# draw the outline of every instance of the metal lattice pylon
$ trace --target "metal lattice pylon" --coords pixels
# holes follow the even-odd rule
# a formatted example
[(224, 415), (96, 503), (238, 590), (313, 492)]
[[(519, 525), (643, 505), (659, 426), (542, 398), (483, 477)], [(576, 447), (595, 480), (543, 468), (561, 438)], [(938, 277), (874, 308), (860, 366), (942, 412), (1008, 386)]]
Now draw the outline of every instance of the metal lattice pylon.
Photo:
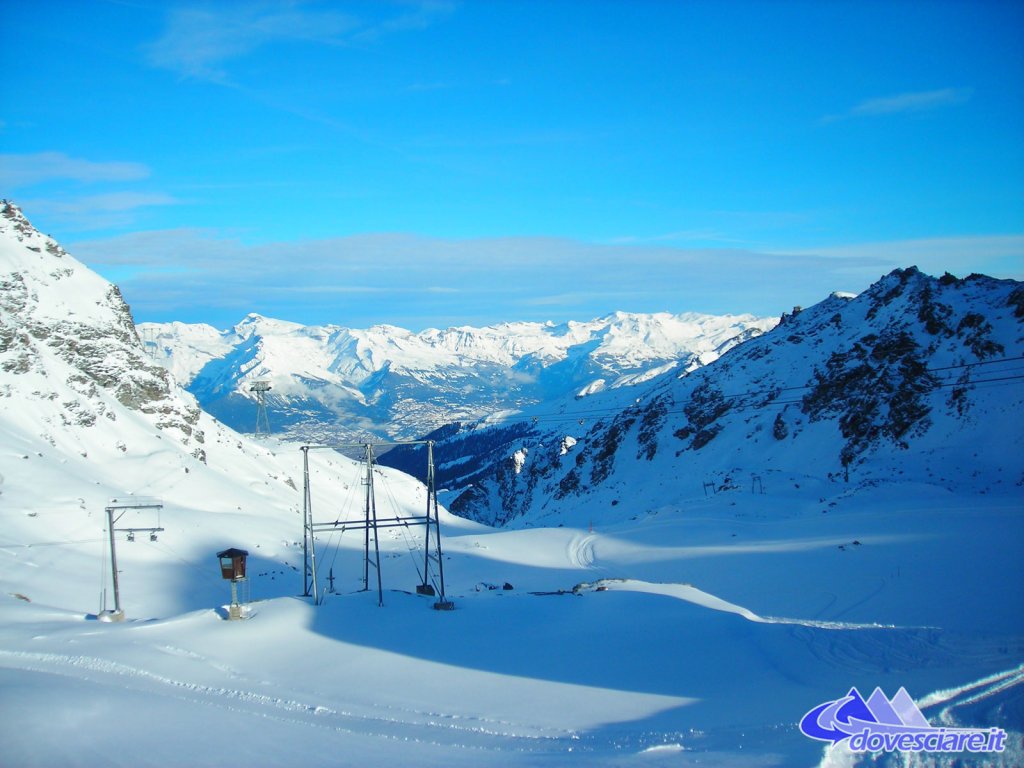
[(270, 435), (270, 428), (266, 400), (266, 393), (272, 388), (269, 381), (261, 380), (252, 382), (249, 390), (255, 394), (257, 403), (257, 412), (255, 430), (255, 436)]
[[(433, 457), (433, 441), (398, 441), (398, 442), (302, 446), (304, 470), (303, 530), (304, 540), (303, 595), (312, 596), (314, 604), (320, 603), (316, 569), (315, 532), (340, 529), (364, 531), (363, 590), (370, 591), (370, 569), (375, 570), (379, 605), (383, 605), (383, 594), (378, 536), (380, 530), (394, 527), (407, 528), (411, 525), (424, 525), (424, 563), (423, 582), (415, 588), (418, 594), (438, 597), (433, 608), (440, 610), (451, 610), (454, 606), (445, 593), (441, 539)], [(362, 448), (365, 474), (362, 480), (365, 490), (363, 521), (317, 523), (313, 521), (308, 452), (311, 448)], [(399, 445), (426, 445), (428, 464), (427, 479), (427, 504), (425, 516), (417, 516), (379, 518), (377, 514), (374, 484), (375, 446), (394, 446)], [(436, 580), (431, 578), (431, 562), (436, 567)]]

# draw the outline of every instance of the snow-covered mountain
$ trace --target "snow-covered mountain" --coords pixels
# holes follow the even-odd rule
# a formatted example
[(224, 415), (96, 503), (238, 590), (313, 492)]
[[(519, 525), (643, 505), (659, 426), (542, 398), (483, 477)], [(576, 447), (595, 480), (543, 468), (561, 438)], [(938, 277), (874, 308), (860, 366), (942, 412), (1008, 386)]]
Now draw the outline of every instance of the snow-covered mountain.
[[(467, 425), (439, 431), (440, 451), (453, 459), (441, 468), (441, 482), (452, 492), (451, 510), (491, 524), (618, 519), (622, 501), (649, 511), (675, 504), (682, 488), (761, 488), (806, 475), (809, 482), (836, 486), (827, 494), (891, 478), (982, 492), (1022, 488), (1024, 478), (1024, 285), (983, 276), (931, 278), (911, 267), (888, 274), (860, 296), (834, 295), (812, 307), (784, 317), (777, 328), (740, 346), (706, 366), (690, 372), (671, 371), (641, 387), (590, 399), (584, 408), (569, 401), (532, 419), (485, 426)], [(383, 460), (411, 471), (417, 450), (400, 449)]]
[(66, 426), (92, 426), (99, 418), (117, 422), (120, 412), (115, 403), (152, 421), (155, 426), (172, 434), (199, 459), (203, 452), (203, 430), (198, 427), (200, 412), (193, 397), (181, 396), (165, 371), (142, 353), (129, 310), (117, 288), (82, 266), (53, 241), (36, 231), (18, 208), (5, 202), (0, 210), (0, 233), (4, 260), (9, 270), (0, 278), (0, 354), (4, 355), (0, 369), (9, 376), (0, 390), (6, 398), (14, 395), (13, 381), (18, 381), (20, 394), (26, 394), (26, 383), (33, 382), (27, 393), (38, 403), (37, 411), (42, 415), (41, 434), (52, 444), (67, 437)]
[[(269, 441), (254, 442), (206, 414), (165, 368), (151, 361), (137, 335), (131, 314), (118, 289), (84, 266), (52, 239), (35, 230), (17, 206), (4, 200), (0, 206), (0, 502), (4, 511), (4, 542), (17, 543), (1, 576), (5, 590), (48, 604), (98, 608), (100, 583), (80, 576), (94, 573), (103, 555), (104, 509), (111, 499), (160, 499), (166, 540), (120, 553), (119, 564), (170, 573), (231, 544), (249, 549), (267, 574), (298, 574), (280, 584), (264, 584), (264, 594), (293, 594), (302, 561), (302, 462), (298, 446)], [(358, 482), (359, 465), (337, 454), (311, 455), (312, 503), (323, 509)], [(181, 610), (205, 592), (162, 590), (158, 585), (134, 584), (128, 600), (160, 612)], [(397, 514), (422, 514), (425, 490), (413, 478), (381, 468), (388, 478)], [(19, 548), (46, 541), (57, 541), (61, 558), (46, 559), (53, 577), (40, 580), (36, 565), (21, 566)], [(150, 513), (130, 512), (125, 524)]]
[[(552, 442), (520, 442), (505, 456), (515, 478), (539, 478), (520, 518), (531, 530), (497, 530), (440, 511), (451, 612), (430, 611), (431, 599), (412, 594), (424, 553), (401, 524), (380, 537), (386, 605), (361, 590), (363, 536), (343, 533), (345, 522), (362, 519), (363, 467), (330, 451), (310, 451), (311, 503), (318, 519), (342, 523), (315, 539), (325, 601), (317, 606), (301, 592), (302, 463), (297, 445), (246, 439), (197, 409), (195, 401), (147, 358), (118, 292), (29, 225), (17, 208), (0, 207), (0, 741), (5, 766), (283, 765), (335, 759), (360, 766), (750, 766), (896, 764), (899, 754), (861, 756), (808, 739), (795, 726), (806, 712), (851, 690), (907, 689), (932, 725), (1006, 729), (1006, 753), (983, 756), (986, 765), (1021, 765), (1024, 622), (1019, 422), (1011, 358), (1019, 346), (1020, 288), (982, 278), (936, 283), (911, 271), (892, 275), (861, 300), (829, 300), (681, 380), (677, 369), (638, 387), (568, 398), (524, 427), (547, 429)], [(112, 498), (162, 500), (162, 512), (126, 510), (115, 535), (125, 623), (95, 621), (110, 574), (105, 508)], [(230, 545), (249, 550), (250, 621), (222, 621), (228, 595), (214, 553)], [(408, 521), (423, 512), (424, 488), (406, 474), (377, 466), (381, 512)], [(466, 458), (461, 435), (437, 444), (437, 459), (453, 479)], [(774, 364), (769, 393), (732, 389)], [(126, 541), (123, 526), (155, 523), (160, 536)], [(878, 337), (846, 347), (844, 334), (869, 321)], [(823, 361), (815, 374), (800, 370), (796, 350)], [(976, 755), (951, 755), (921, 764), (971, 764)], [(897, 311), (928, 288), (918, 316)], [(748, 487), (736, 468), (757, 471), (764, 484)], [(855, 418), (882, 399), (868, 429)], [(563, 461), (547, 477), (537, 469), (553, 455)], [(784, 420), (759, 415), (768, 400)], [(920, 387), (927, 374), (949, 380)], [(930, 371), (916, 366), (928, 349)], [(738, 449), (755, 439), (764, 451)]]
[(499, 412), (513, 412), (569, 395), (582, 398), (600, 391), (636, 385), (670, 369), (691, 370), (715, 359), (729, 348), (774, 326), (778, 319), (695, 314), (631, 314), (619, 312), (593, 321), (560, 324), (508, 323), (480, 328), (430, 329), (417, 333), (385, 324), (363, 330), (332, 326), (304, 326), (251, 314), (231, 330), (220, 332), (206, 325), (140, 323), (139, 331), (151, 356), (175, 374), (198, 399), (203, 408), (240, 431), (253, 431), (256, 411), (250, 387), (254, 380), (270, 381), (271, 430), (307, 439), (356, 438), (371, 435), (413, 439), (452, 421), (474, 420)]
[(116, 423), (125, 410), (149, 420), (153, 426), (173, 436), (197, 458), (202, 458), (204, 435), (199, 425), (200, 412), (193, 398), (179, 392), (167, 372), (144, 355), (128, 308), (117, 289), (70, 257), (58, 243), (34, 230), (17, 207), (4, 201), (0, 210), (0, 242), (7, 271), (0, 279), (0, 368), (7, 376), (0, 393), (9, 402), (17, 396), (33, 402), (32, 412), (41, 420), (34, 428), (51, 445), (70, 452), (73, 447), (64, 441), (76, 439), (66, 426), (90, 427), (103, 418)]

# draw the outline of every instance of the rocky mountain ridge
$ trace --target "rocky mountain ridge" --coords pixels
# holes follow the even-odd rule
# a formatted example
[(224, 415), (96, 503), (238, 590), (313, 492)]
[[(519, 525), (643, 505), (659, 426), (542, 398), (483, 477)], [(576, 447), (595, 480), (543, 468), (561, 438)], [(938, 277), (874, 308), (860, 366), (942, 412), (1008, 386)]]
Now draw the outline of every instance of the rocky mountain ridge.
[[(762, 489), (773, 482), (821, 485), (823, 497), (898, 478), (949, 489), (1019, 493), (1024, 481), (1024, 436), (1020, 418), (1024, 405), (1024, 284), (981, 276), (933, 278), (912, 267), (886, 275), (858, 297), (836, 294), (807, 309), (785, 316), (776, 328), (735, 348), (712, 363), (691, 372), (670, 371), (627, 394), (608, 392), (585, 412), (566, 406), (530, 419), (486, 426), (456, 425), (436, 433), (436, 454), (449, 457), (439, 473), (453, 511), (487, 523), (529, 525), (551, 518), (583, 525), (594, 519), (615, 519), (617, 503), (627, 498), (651, 511), (674, 507), (688, 492)], [(416, 449), (402, 449), (383, 458), (387, 463), (412, 470)]]
[(52, 446), (69, 435), (63, 428), (71, 425), (90, 426), (103, 418), (115, 423), (122, 412), (114, 403), (150, 421), (159, 430), (176, 438), (199, 459), (204, 458), (204, 432), (199, 426), (200, 410), (195, 400), (179, 389), (168, 372), (145, 355), (129, 309), (118, 290), (69, 255), (55, 240), (38, 232), (14, 203), (0, 202), (0, 370), (5, 374), (0, 389), (0, 397), (29, 398), (40, 417), (39, 431)]
[(385, 324), (361, 330), (335, 326), (305, 326), (251, 314), (233, 328), (222, 332), (205, 325), (141, 323), (139, 329), (151, 357), (175, 373), (207, 411), (243, 432), (254, 429), (255, 407), (250, 389), (253, 380), (270, 381), (271, 430), (306, 440), (364, 439), (369, 437), (414, 438), (455, 420), (470, 421), (529, 408), (568, 396), (585, 398), (602, 391), (634, 386), (671, 369), (692, 370), (718, 357), (729, 348), (774, 326), (777, 320), (749, 316), (713, 316), (694, 313), (645, 315), (618, 312), (589, 322), (547, 323), (508, 323), (480, 328), (428, 329), (417, 333)]

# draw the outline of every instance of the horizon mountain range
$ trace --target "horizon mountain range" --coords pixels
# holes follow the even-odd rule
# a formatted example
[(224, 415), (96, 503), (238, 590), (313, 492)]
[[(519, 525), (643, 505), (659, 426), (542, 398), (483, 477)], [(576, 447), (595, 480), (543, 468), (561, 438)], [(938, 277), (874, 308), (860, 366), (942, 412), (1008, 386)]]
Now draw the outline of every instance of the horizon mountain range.
[[(4, 203), (3, 229), (18, 263), (46, 260), (49, 266), (15, 268), (4, 281), (5, 322), (0, 340), (7, 373), (41, 372), (48, 354), (85, 370), (66, 377), (74, 396), (47, 395), (44, 435), (56, 442), (59, 424), (91, 425), (112, 412), (104, 390), (174, 433), (197, 459), (203, 460), (206, 412), (227, 426), (255, 424), (251, 382), (270, 380), (273, 417), (285, 416), (284, 438), (326, 442), (431, 436), (437, 443), (439, 481), (452, 512), (493, 525), (526, 524), (544, 518), (596, 512), (614, 519), (622, 487), (641, 482), (636, 495), (649, 510), (672, 502), (678, 477), (727, 489), (769, 472), (840, 485), (876, 482), (895, 473), (940, 487), (1009, 488), (1024, 485), (1024, 471), (1013, 457), (1024, 452), (1013, 415), (1024, 409), (1019, 370), (1024, 354), (1024, 284), (979, 275), (930, 277), (911, 267), (884, 276), (859, 296), (835, 293), (813, 306), (776, 319), (726, 316), (615, 313), (589, 322), (501, 324), (480, 329), (465, 327), (415, 333), (387, 325), (359, 331), (338, 326), (307, 326), (250, 315), (229, 332), (188, 324), (140, 324), (141, 340), (118, 290), (73, 260), (56, 242), (35, 231), (16, 205)], [(416, 475), (424, 465), (414, 449), (400, 448), (381, 460)], [(73, 298), (69, 288), (105, 296), (92, 304)], [(968, 476), (956, 469), (969, 463), (982, 467)]]
[(196, 397), (203, 408), (238, 431), (255, 431), (256, 398), (250, 389), (255, 380), (270, 382), (268, 398), (271, 432), (306, 441), (331, 442), (371, 439), (414, 439), (453, 421), (474, 421), (526, 412), (569, 397), (585, 398), (601, 391), (635, 386), (670, 370), (691, 371), (720, 357), (726, 350), (775, 326), (777, 319), (750, 315), (646, 314), (616, 312), (591, 321), (561, 323), (508, 322), (480, 328), (467, 326), (414, 332), (386, 324), (358, 330), (336, 325), (310, 326), (250, 314), (234, 327), (223, 332), (205, 324), (139, 323), (139, 331), (146, 351)]

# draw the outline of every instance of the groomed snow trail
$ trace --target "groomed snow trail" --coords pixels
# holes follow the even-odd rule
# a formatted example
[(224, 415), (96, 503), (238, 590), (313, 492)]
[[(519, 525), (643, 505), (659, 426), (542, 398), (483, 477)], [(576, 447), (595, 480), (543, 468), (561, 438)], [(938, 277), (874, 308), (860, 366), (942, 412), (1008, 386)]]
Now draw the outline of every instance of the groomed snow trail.
[(628, 591), (662, 595), (682, 600), (714, 610), (736, 614), (752, 622), (771, 624), (784, 624), (825, 629), (846, 630), (895, 628), (894, 626), (876, 623), (855, 623), (779, 617), (763, 617), (742, 606), (734, 604), (688, 584), (670, 583), (655, 583), (634, 579), (603, 579), (590, 584), (579, 585), (578, 591)]

